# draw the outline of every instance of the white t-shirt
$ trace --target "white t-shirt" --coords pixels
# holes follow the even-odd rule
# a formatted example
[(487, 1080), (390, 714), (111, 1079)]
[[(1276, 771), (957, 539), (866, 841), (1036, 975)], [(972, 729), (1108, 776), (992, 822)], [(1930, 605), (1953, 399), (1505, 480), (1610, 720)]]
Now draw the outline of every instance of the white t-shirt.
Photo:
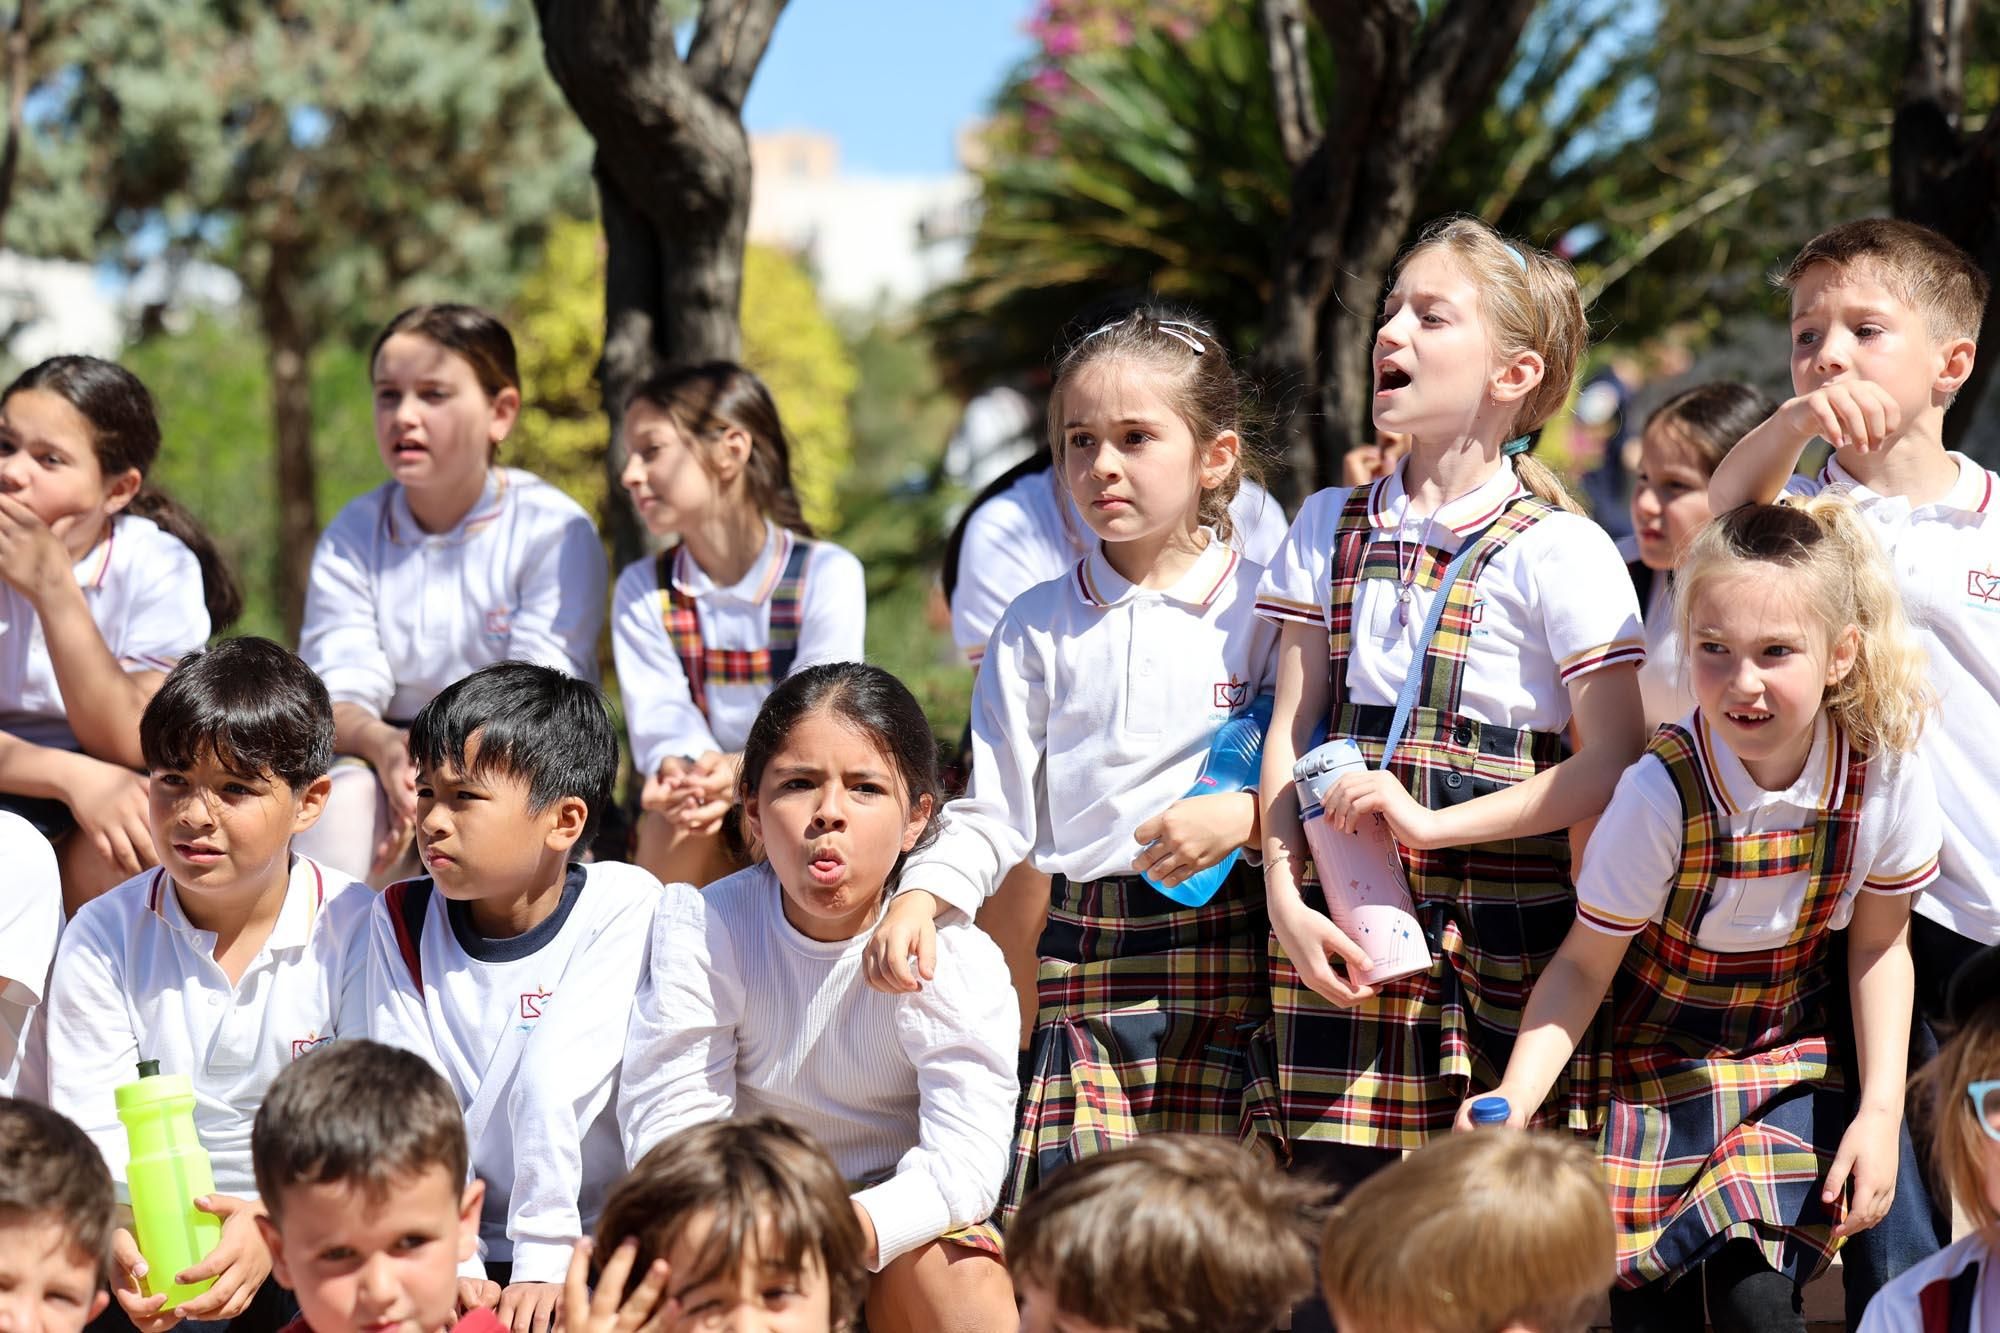
[[(1556, 510), (1516, 537), (1481, 570), (1476, 582), (1471, 643), (1462, 679), (1459, 711), (1484, 724), (1553, 733), (1562, 731), (1572, 719), (1568, 687), (1590, 671), (1644, 661), (1645, 642), (1632, 583), (1614, 541), (1594, 521)], [(1349, 703), (1392, 706), (1400, 693), (1435, 592), (1415, 587), (1405, 616), (1398, 615), (1398, 584), (1389, 578), (1365, 579), (1355, 593), (1346, 681)], [(1258, 612), (1271, 619), (1326, 627), (1331, 613), (1331, 576), (1337, 526), (1351, 489), (1330, 487), (1309, 497), (1258, 590)], [(1410, 516), (1402, 466), (1370, 485), (1370, 543), (1408, 542), (1413, 564), (1419, 541), (1449, 556), (1466, 538), (1485, 529), (1522, 490), (1510, 466), (1428, 516)]]
[(1934, 1286), (1947, 1284), (1972, 1267), (1978, 1270), (1977, 1284), (1972, 1297), (1967, 1328), (1975, 1333), (1988, 1333), (2000, 1325), (2000, 1254), (1995, 1254), (1993, 1233), (1991, 1229), (1972, 1232), (1906, 1270), (1881, 1289), (1865, 1309), (1858, 1333), (1940, 1333), (1944, 1326), (1926, 1322), (1923, 1305), (1926, 1292)]
[(915, 994), (884, 995), (866, 986), (860, 966), (872, 929), (834, 943), (811, 940), (784, 919), (780, 883), (765, 862), (697, 891), (683, 885), (667, 891), (655, 921), (651, 966), (633, 1011), (626, 1049), (619, 1117), (631, 1162), (677, 1129), (732, 1115), (778, 1114), (811, 1133), (851, 1183), (873, 1182), (854, 1195), (877, 1229), (880, 1266), (956, 1227), (986, 1220), (1000, 1193), (1014, 1127), (1018, 1009), (1004, 960), (989, 938), (966, 922), (940, 925), (936, 977)]
[[(657, 556), (629, 564), (620, 574), (613, 597), (613, 650), (637, 770), (650, 776), (670, 756), (692, 757), (711, 750), (727, 753), (740, 751), (758, 710), (775, 685), (726, 683), (713, 672), (705, 683), (706, 714), (695, 706), (683, 665), (666, 626), (665, 596), (657, 581)], [(672, 577), (679, 591), (697, 602), (704, 646), (711, 649), (754, 650), (769, 647), (772, 596), (798, 539), (788, 531), (768, 522), (765, 546), (744, 576), (731, 586), (718, 588), (683, 546), (673, 562)], [(862, 660), (867, 596), (862, 565), (851, 553), (833, 543), (818, 541), (807, 559), (793, 671), (818, 663)]]
[[(616, 1123), (608, 1111), (624, 1042), (626, 1018), (642, 964), (648, 923), (659, 892), (658, 881), (639, 867), (613, 862), (571, 866), (559, 906), (546, 920), (519, 936), (491, 940), (476, 933), (466, 906), (429, 891), (415, 936), (420, 984), (403, 953), (399, 907), (409, 887), (386, 890), (370, 913), (367, 978), (369, 1037), (422, 1054), (444, 1074), (466, 1109), (472, 1168), (488, 1186), (481, 1223), (482, 1258), (512, 1264), (514, 1282), (561, 1281), (575, 1236), (585, 1234), (624, 1166)], [(571, 1105), (577, 1118), (565, 1143), (517, 1131), (513, 1109), (527, 1093), (519, 1078), (531, 1063), (543, 1081), (534, 1094)], [(544, 1017), (561, 1003), (579, 1011), (561, 1030), (560, 1059), (533, 1060)], [(516, 1187), (524, 1175), (552, 1194), (530, 1195)]]
[(299, 655), (322, 677), (334, 702), (354, 702), (381, 718), (406, 722), (442, 689), (480, 667), (510, 659), (555, 667), (587, 681), (597, 681), (597, 642), (604, 618), (606, 563), (596, 529), (581, 506), (553, 486), (520, 469), (493, 468), (480, 499), (451, 531), (429, 535), (415, 522), (402, 485), (390, 481), (348, 503), (323, 534), (313, 557)]
[(1096, 550), (1058, 579), (1039, 585), (1013, 602), (996, 630), (974, 689), (971, 721), (973, 766), (967, 794), (946, 806), (938, 839), (908, 860), (899, 887), (926, 890), (970, 915), (994, 891), (1002, 876), (1031, 853), (1038, 870), (1080, 881), (1133, 873), (1137, 827), (1186, 795), (1202, 767), (1217, 726), (1273, 684), (1277, 631), (1253, 613), (1259, 567), (1204, 531), (1209, 544), (1173, 588), (1153, 590), (1127, 583)]
[(64, 921), (59, 870), (51, 844), (25, 818), (0, 810), (0, 863), (11, 867), (7, 889), (0, 897), (0, 1095), (45, 1102), (47, 1096), (46, 1006), (50, 973)]
[[(112, 519), (106, 537), (73, 566), (92, 616), (111, 654), (127, 672), (170, 671), (181, 656), (202, 646), (210, 632), (199, 563), (187, 546), (147, 518), (122, 513)], [(0, 580), (0, 729), (31, 743), (61, 749), (76, 749), (43, 631), (32, 604), (11, 585)]]
[[(1664, 762), (1648, 753), (1625, 771), (1590, 840), (1577, 881), (1578, 915), (1585, 924), (1609, 934), (1633, 935), (1662, 918), (1680, 866), (1684, 820), (1680, 797)], [(1890, 755), (1869, 762), (1850, 872), (1830, 924), (1836, 930), (1848, 926), (1856, 893), (1913, 894), (1936, 879), (1941, 828), (1936, 795), (1928, 768), (1919, 760)], [(1846, 738), (1821, 714), (1803, 771), (1789, 788), (1777, 793), (1761, 788), (1697, 711), (1679, 721), (1693, 736), (1704, 786), (1722, 814), (1722, 828), (1734, 836), (1806, 829), (1845, 798), (1849, 753)], [(1701, 947), (1719, 952), (1743, 952), (1779, 947), (1791, 937), (1804, 905), (1810, 871), (1803, 869), (1790, 874), (1718, 881), (1696, 938)]]
[(211, 1157), (217, 1191), (242, 1198), (257, 1198), (250, 1148), (252, 1121), (272, 1080), (298, 1056), (332, 1038), (359, 1035), (364, 1026), (355, 941), (374, 898), (365, 887), (302, 856), (294, 856), (286, 897), (268, 941), (233, 986), (213, 958), (216, 934), (196, 928), (183, 912), (178, 890), (163, 870), (145, 871), (82, 907), (63, 934), (51, 979), (47, 1014), (51, 1105), (89, 1132), (118, 1182), (126, 1177), (127, 1135), (116, 1114), (114, 1089), (136, 1079), (138, 1060), (158, 1060), (161, 1074), (186, 1074), (194, 1081), (196, 1131)]
[[(1096, 545), (1096, 541), (1051, 467), (1025, 476), (989, 500), (968, 518), (960, 549), (959, 576), (951, 601), (954, 642), (975, 665), (981, 660), (992, 632), (1010, 603), (1030, 588), (1063, 576)], [(1284, 538), (1287, 522), (1283, 509), (1262, 487), (1245, 479), (1230, 506), (1232, 533), (1229, 544), (1260, 566), (1267, 564)]]
[(1929, 653), (1929, 679), (1941, 705), (1925, 726), (1917, 751), (1931, 766), (1944, 814), (1944, 846), (1939, 880), (1916, 905), (1916, 912), (1980, 943), (2000, 943), (2000, 823), (1992, 817), (2000, 792), (1991, 768), (1994, 737), (2000, 737), (2000, 478), (1955, 453), (1960, 478), (1943, 499), (1914, 509), (1905, 498), (1879, 494), (1858, 483), (1833, 459), (1815, 480), (1794, 476), (1786, 493), (1810, 496), (1830, 486), (1844, 487), (1884, 546), (1913, 629)]

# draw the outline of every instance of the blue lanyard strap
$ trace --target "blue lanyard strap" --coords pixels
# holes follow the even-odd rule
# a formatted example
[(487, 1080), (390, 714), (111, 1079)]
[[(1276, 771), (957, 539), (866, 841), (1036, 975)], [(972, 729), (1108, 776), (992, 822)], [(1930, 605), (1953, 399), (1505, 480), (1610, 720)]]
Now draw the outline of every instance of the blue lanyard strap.
[(1414, 648), (1412, 659), (1397, 700), (1379, 767), (1386, 770), (1400, 742), (1419, 693), (1430, 645), (1440, 624), (1451, 590), (1474, 548), (1491, 527), (1490, 523), (1463, 539), (1457, 552), (1442, 574), (1440, 584)]

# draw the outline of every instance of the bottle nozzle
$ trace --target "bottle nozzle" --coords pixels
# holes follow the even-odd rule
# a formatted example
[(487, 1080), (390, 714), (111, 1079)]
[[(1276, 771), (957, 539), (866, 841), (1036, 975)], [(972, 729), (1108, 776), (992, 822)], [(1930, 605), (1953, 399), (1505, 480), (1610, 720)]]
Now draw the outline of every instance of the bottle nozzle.
[(138, 1076), (142, 1078), (155, 1077), (160, 1074), (160, 1065), (158, 1060), (140, 1060), (137, 1065)]

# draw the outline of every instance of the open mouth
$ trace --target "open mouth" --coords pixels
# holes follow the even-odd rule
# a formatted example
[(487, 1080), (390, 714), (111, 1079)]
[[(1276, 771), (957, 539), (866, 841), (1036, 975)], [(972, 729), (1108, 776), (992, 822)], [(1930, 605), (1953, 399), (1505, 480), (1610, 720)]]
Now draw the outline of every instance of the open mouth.
[(1408, 386), (1411, 381), (1408, 373), (1394, 366), (1384, 365), (1378, 368), (1376, 388), (1378, 393), (1389, 393)]
[(1726, 710), (1725, 715), (1730, 722), (1739, 727), (1754, 729), (1772, 721), (1773, 714), (1757, 710)]

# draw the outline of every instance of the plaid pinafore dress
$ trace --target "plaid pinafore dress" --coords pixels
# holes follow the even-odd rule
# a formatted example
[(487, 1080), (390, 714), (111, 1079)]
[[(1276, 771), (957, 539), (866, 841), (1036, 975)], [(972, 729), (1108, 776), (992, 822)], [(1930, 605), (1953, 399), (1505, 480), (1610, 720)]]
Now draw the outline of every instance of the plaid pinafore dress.
[(698, 600), (682, 592), (673, 578), (673, 567), (681, 549), (678, 543), (656, 557), (655, 573), (664, 628), (680, 660), (694, 705), (707, 718), (706, 689), (710, 683), (763, 686), (767, 692), (785, 679), (795, 661), (806, 585), (806, 573), (814, 542), (793, 536), (784, 568), (771, 593), (768, 646), (756, 649), (726, 649), (709, 647), (703, 639)]
[[(1306, 1140), (1388, 1149), (1413, 1149), (1447, 1131), (1467, 1094), (1499, 1084), (1534, 982), (1560, 945), (1576, 915), (1567, 837), (1557, 834), (1435, 850), (1399, 849), (1436, 960), (1430, 972), (1390, 983), (1352, 1010), (1337, 1009), (1305, 985), (1273, 933), (1267, 942), (1273, 1020), (1257, 1044), (1258, 1077), (1251, 1098), (1260, 1129), (1286, 1142)], [(1496, 555), (1554, 509), (1536, 496), (1520, 495), (1480, 535), (1453, 587), (1422, 666), (1421, 688), (1390, 770), (1429, 808), (1455, 805), (1518, 783), (1567, 757), (1561, 735), (1489, 725), (1458, 712), (1461, 683), (1475, 628), (1478, 576)], [(1370, 543), (1369, 488), (1356, 488), (1342, 511), (1334, 539), (1329, 624), (1332, 711), (1328, 735), (1355, 739), (1370, 765), (1379, 764), (1394, 709), (1350, 702), (1345, 681), (1355, 604), (1363, 579), (1398, 579), (1395, 554), (1388, 543)], [(1594, 1130), (1602, 1092), (1599, 1043), (1587, 1036), (1536, 1125)], [(1425, 545), (1416, 575), (1420, 586), (1435, 591), (1452, 556)], [(1309, 860), (1300, 890), (1308, 906), (1324, 911), (1324, 898)]]
[[(1619, 1282), (1632, 1287), (1682, 1274), (1731, 1237), (1753, 1239), (1773, 1268), (1798, 1282), (1810, 1278), (1832, 1255), (1831, 1217), (1818, 1194), (1850, 1115), (1839, 1062), (1829, 1048), (1833, 939), (1829, 926), (1851, 874), (1869, 759), (1850, 746), (1842, 800), (1806, 829), (1731, 836), (1701, 774), (1701, 759), (1689, 732), (1671, 724), (1662, 728), (1647, 750), (1664, 764), (1680, 796), (1684, 818), (1680, 865), (1661, 920), (1635, 936), (1613, 987), (1612, 1089), (1601, 1148), (1618, 1230)], [(1749, 952), (1718, 952), (1696, 942), (1717, 881), (1801, 873), (1810, 876), (1797, 923), (1782, 946)]]

